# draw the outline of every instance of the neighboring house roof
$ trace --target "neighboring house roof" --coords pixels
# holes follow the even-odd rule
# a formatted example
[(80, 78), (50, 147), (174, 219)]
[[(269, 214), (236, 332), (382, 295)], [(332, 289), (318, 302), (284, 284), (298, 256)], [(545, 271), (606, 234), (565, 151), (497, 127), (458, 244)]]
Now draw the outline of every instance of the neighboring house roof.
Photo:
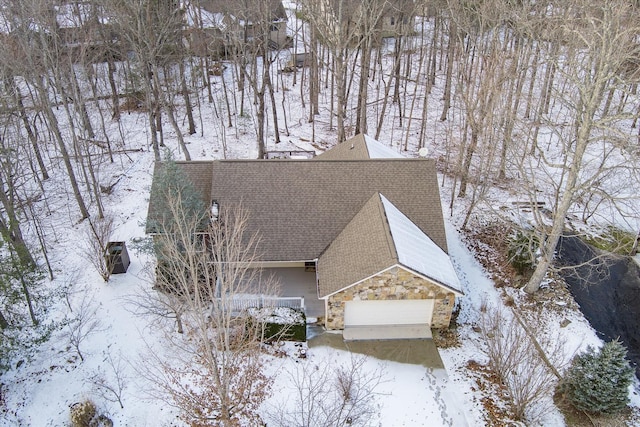
[(109, 20), (101, 7), (90, 3), (74, 2), (69, 2), (54, 6), (57, 23), (60, 28), (81, 28), (91, 22), (97, 22), (101, 24), (108, 24)]
[(186, 27), (209, 29), (217, 29), (222, 31), (226, 30), (226, 26), (224, 22), (224, 14), (219, 12), (211, 12), (203, 7), (199, 7), (191, 3), (187, 3), (181, 5), (185, 10)]
[(243, 20), (255, 21), (264, 19), (263, 13), (266, 12), (269, 16), (267, 17), (269, 21), (287, 21), (286, 11), (281, 0), (247, 0), (243, 0), (232, 2), (225, 0), (201, 0), (200, 6), (212, 13), (226, 13)]
[(325, 297), (352, 286), (383, 271), (398, 265), (422, 276), (458, 294), (462, 294), (461, 287), (448, 255), (382, 194), (375, 194), (363, 207), (320, 256), (318, 262), (318, 297)]
[(323, 153), (315, 157), (316, 160), (355, 160), (405, 158), (401, 154), (391, 148), (384, 145), (365, 134), (359, 134), (346, 141), (339, 143)]

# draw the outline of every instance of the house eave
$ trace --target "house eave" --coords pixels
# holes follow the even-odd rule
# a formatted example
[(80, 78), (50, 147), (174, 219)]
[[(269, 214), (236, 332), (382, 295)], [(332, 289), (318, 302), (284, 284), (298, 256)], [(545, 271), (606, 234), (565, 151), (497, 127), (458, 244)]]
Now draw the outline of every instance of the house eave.
[(450, 285), (445, 284), (422, 273), (418, 272), (413, 269), (402, 264), (397, 264), (397, 266), (422, 278), (433, 283), (438, 286), (443, 288), (453, 293), (457, 297), (461, 297), (466, 295), (460, 290), (456, 289)]
[(304, 267), (306, 263), (311, 262), (315, 262), (317, 259), (302, 259), (298, 260), (264, 260), (254, 261), (249, 264), (251, 268), (275, 268), (298, 267)]

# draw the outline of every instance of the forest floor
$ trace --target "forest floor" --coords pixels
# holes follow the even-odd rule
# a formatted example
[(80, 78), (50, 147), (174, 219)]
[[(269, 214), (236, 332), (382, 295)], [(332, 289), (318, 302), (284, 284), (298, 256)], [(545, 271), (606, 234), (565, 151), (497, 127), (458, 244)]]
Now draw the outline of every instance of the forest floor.
[[(149, 137), (148, 115), (136, 105), (129, 111), (124, 110), (120, 121), (106, 123), (116, 153), (114, 161), (99, 159), (99, 182), (113, 191), (102, 196), (107, 213), (114, 221), (113, 241), (125, 241), (132, 261), (126, 274), (114, 275), (106, 284), (87, 261), (84, 249), (87, 241), (88, 221), (80, 221), (58, 152), (51, 146), (52, 178), (43, 184), (49, 198), (40, 204), (41, 224), (47, 233), (54, 279), (45, 281), (48, 288), (57, 292), (58, 299), (49, 310), (46, 320), (58, 324), (50, 339), (34, 348), (32, 358), (18, 357), (1, 379), (0, 426), (69, 426), (69, 406), (89, 398), (118, 426), (184, 426), (170, 400), (153, 399), (148, 392), (152, 386), (137, 374), (139, 367), (149, 362), (149, 351), (166, 352), (166, 336), (175, 330), (174, 322), (140, 315), (130, 302), (152, 287), (154, 260), (138, 247), (147, 237), (144, 230), (154, 159)], [(561, 373), (575, 354), (603, 342), (585, 319), (561, 277), (551, 276), (537, 294), (527, 295), (521, 288), (528, 278), (518, 274), (509, 264), (504, 241), (510, 232), (507, 222), (489, 222), (480, 208), (464, 231), (460, 230), (467, 208), (465, 199), (452, 198), (454, 183), (449, 175), (439, 175), (449, 253), (466, 295), (459, 299), (452, 328), (434, 335), (447, 375), (438, 377), (426, 366), (366, 358), (362, 368), (369, 373), (382, 372), (383, 380), (375, 390), (373, 426), (522, 426), (511, 417), (507, 392), (487, 365), (486, 343), (480, 331), (481, 317), (490, 307), (516, 311), (542, 341), (562, 343)], [(221, 84), (216, 84), (216, 102), (207, 102), (202, 89), (195, 111), (198, 127), (196, 135), (181, 132), (193, 160), (257, 158), (256, 131), (251, 102), (247, 101), (249, 111), (228, 117), (234, 127), (227, 127), (222, 110)], [(308, 348), (303, 344), (284, 343), (280, 348), (265, 350), (266, 374), (274, 377), (272, 393), (260, 410), (268, 425), (277, 409), (295, 405), (294, 375), (302, 371), (349, 364), (351, 353), (328, 346)], [(277, 95), (282, 101), (287, 126), (281, 130), (282, 142), (275, 145), (272, 131), (267, 132), (267, 150), (309, 150), (319, 153), (335, 144), (336, 128), (330, 116), (329, 96), (323, 95), (321, 113), (314, 123), (308, 123), (309, 113), (289, 75), (279, 74), (281, 85)], [(417, 157), (418, 144), (425, 144), (439, 164), (451, 154), (446, 152), (455, 142), (455, 121), (440, 121), (438, 108), (433, 107), (424, 118), (429, 120), (425, 141), (417, 141), (417, 131), (403, 127), (396, 112), (390, 110), (379, 139), (385, 145), (409, 157)], [(630, 390), (630, 409), (615, 418), (594, 418), (572, 411), (559, 396), (544, 395), (534, 404), (542, 410), (525, 425), (546, 427), (640, 425), (640, 389), (637, 381)], [(69, 344), (69, 328), (83, 306), (92, 324), (81, 344), (82, 356)], [(182, 159), (175, 132), (166, 125), (163, 133), (164, 149), (178, 159)], [(97, 377), (113, 384), (122, 379), (121, 406), (112, 394), (95, 386)], [(503, 183), (501, 188), (492, 188), (494, 199), (507, 206), (510, 200), (509, 186)], [(440, 100), (443, 86), (441, 75), (430, 100)], [(184, 128), (184, 106), (176, 106)], [(63, 133), (70, 133), (60, 112)], [(97, 122), (98, 115), (91, 106), (90, 115)], [(227, 82), (234, 81), (229, 64)], [(376, 117), (378, 103), (372, 106), (372, 117)], [(117, 373), (112, 361), (122, 362)], [(413, 116), (422, 116), (416, 107)], [(451, 108), (459, 115), (459, 105)]]

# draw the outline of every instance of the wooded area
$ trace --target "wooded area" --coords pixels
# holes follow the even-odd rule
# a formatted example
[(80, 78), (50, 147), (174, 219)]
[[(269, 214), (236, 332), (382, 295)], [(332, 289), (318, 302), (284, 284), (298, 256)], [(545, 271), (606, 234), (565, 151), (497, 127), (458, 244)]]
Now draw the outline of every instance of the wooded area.
[[(176, 148), (186, 160), (192, 159), (184, 135), (207, 133), (224, 151), (248, 131), (242, 124), (249, 116), (259, 159), (284, 137), (295, 134), (293, 109), (303, 109), (313, 130), (312, 142), (326, 147), (363, 131), (414, 156), (424, 146), (437, 158), (441, 173), (454, 181), (448, 199), (451, 210), (460, 199), (467, 208), (463, 228), (476, 218), (500, 213), (490, 196), (493, 188), (509, 188), (514, 199), (527, 202), (533, 217), (532, 234), (538, 243), (536, 269), (525, 290), (535, 293), (552, 263), (557, 242), (570, 218), (625, 228), (634, 227), (627, 219), (637, 218), (638, 148), (640, 25), (637, 2), (621, 0), (587, 2), (580, 0), (539, 1), (367, 0), (363, 1), (303, 0), (288, 3), (288, 20), (279, 1), (239, 0), (230, 7), (213, 0), (100, 0), (72, 1), (25, 0), (2, 2), (0, 25), (0, 118), (2, 125), (0, 171), (0, 231), (4, 241), (2, 263), (4, 303), (0, 307), (0, 328), (23, 323), (21, 306), (28, 307), (30, 323), (38, 324), (38, 313), (31, 302), (40, 270), (54, 276), (47, 255), (55, 243), (55, 230), (45, 230), (40, 223), (52, 197), (70, 196), (78, 220), (99, 224), (105, 216), (103, 198), (117, 182), (101, 173), (101, 164), (122, 161), (128, 151), (148, 148), (130, 145), (120, 122), (123, 114), (139, 114), (148, 129), (148, 143), (158, 160), (164, 158), (163, 146)], [(335, 140), (321, 141), (315, 137), (316, 127), (335, 131)], [(305, 53), (301, 66), (286, 67), (292, 52)], [(214, 108), (216, 122), (203, 122), (202, 108)], [(64, 171), (66, 182), (49, 183), (58, 168)], [(281, 39), (280, 26), (287, 25), (288, 38)], [(541, 203), (541, 194), (553, 194)]]

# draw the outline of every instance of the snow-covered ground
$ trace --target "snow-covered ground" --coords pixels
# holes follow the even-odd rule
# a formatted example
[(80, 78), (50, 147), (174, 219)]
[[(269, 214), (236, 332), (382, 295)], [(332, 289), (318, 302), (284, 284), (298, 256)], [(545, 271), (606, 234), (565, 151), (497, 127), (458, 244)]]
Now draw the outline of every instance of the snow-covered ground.
[[(87, 398), (94, 400), (118, 425), (141, 426), (172, 425), (177, 415), (162, 402), (145, 400), (145, 389), (150, 386), (136, 377), (135, 367), (147, 348), (147, 343), (153, 347), (161, 345), (163, 327), (173, 326), (150, 324), (148, 318), (136, 316), (130, 311), (129, 301), (141, 288), (151, 286), (145, 270), (149, 257), (133, 249), (133, 240), (144, 236), (143, 226), (150, 180), (151, 153), (139, 153), (126, 165), (128, 172), (121, 180), (109, 204), (111, 213), (118, 219), (118, 227), (113, 240), (125, 240), (129, 246), (131, 264), (126, 274), (116, 275), (106, 284), (80, 256), (59, 257), (56, 261), (56, 283), (74, 283), (72, 306), (75, 310), (85, 294), (91, 299), (99, 325), (80, 345), (85, 361), (78, 359), (64, 335), (64, 328), (39, 349), (33, 361), (7, 373), (3, 378), (9, 412), (4, 425), (63, 426), (69, 419), (69, 405)], [(365, 368), (384, 372), (384, 380), (377, 389), (380, 418), (379, 425), (386, 426), (448, 425), (445, 421), (452, 419), (455, 425), (482, 425), (483, 414), (479, 395), (473, 391), (475, 385), (465, 374), (464, 364), (469, 360), (480, 357), (479, 343), (468, 325), (474, 321), (479, 304), (487, 298), (498, 301), (498, 296), (491, 283), (465, 247), (453, 227), (448, 225), (448, 236), (452, 258), (467, 295), (462, 301), (461, 330), (470, 334), (462, 339), (462, 346), (441, 352), (448, 374), (448, 380), (439, 372), (431, 373), (423, 366), (369, 359)], [(343, 364), (350, 356), (346, 352), (328, 347), (310, 348), (304, 361), (295, 357), (294, 347), (287, 346), (291, 357), (273, 359), (277, 376), (273, 391), (286, 390), (288, 386), (285, 372), (298, 368), (299, 364), (315, 364), (325, 360)], [(99, 396), (92, 386), (91, 378), (101, 371), (108, 379), (113, 373), (108, 361), (109, 357), (122, 360), (127, 384), (122, 397), (124, 408)], [(59, 253), (76, 253), (83, 242), (83, 223), (57, 228), (60, 234)], [(446, 405), (445, 418), (438, 404), (444, 401)], [(61, 303), (59, 310), (69, 312)], [(582, 333), (593, 334), (586, 328)], [(434, 397), (441, 392), (442, 399)]]
[[(113, 123), (109, 124), (119, 152), (114, 163), (100, 164), (99, 177), (104, 184), (116, 183), (113, 193), (104, 197), (106, 212), (114, 218), (116, 227), (111, 239), (127, 242), (131, 262), (127, 274), (115, 275), (105, 284), (83, 254), (87, 229), (86, 221), (79, 223), (73, 198), (64, 189), (67, 181), (60, 166), (45, 185), (49, 194), (59, 194), (48, 199), (42, 222), (47, 235), (55, 278), (47, 285), (57, 289), (68, 288), (69, 302), (61, 298), (50, 313), (52, 319), (72, 319), (85, 309), (95, 321), (94, 328), (80, 344), (83, 362), (69, 344), (68, 328), (63, 327), (56, 331), (50, 340), (38, 347), (31, 361), (17, 365), (1, 377), (6, 405), (0, 424), (8, 426), (63, 426), (69, 423), (69, 405), (89, 398), (119, 426), (159, 426), (182, 425), (175, 410), (162, 401), (148, 399), (149, 384), (136, 374), (136, 366), (144, 362), (148, 348), (162, 348), (165, 331), (174, 325), (134, 314), (136, 304), (130, 304), (142, 290), (151, 287), (149, 268), (152, 262), (148, 255), (135, 249), (135, 243), (145, 237), (143, 224), (146, 216), (153, 161), (145, 113), (123, 113), (121, 130)], [(459, 203), (451, 214), (444, 199), (452, 192), (445, 178), (442, 193), (450, 255), (465, 294), (460, 300), (459, 330), (460, 346), (440, 350), (447, 374), (418, 366), (368, 358), (363, 367), (368, 370), (384, 372), (383, 380), (376, 390), (377, 417), (373, 426), (481, 426), (486, 424), (486, 412), (482, 403), (484, 395), (467, 367), (469, 361), (486, 362), (482, 339), (476, 330), (482, 305), (502, 306), (501, 295), (485, 270), (474, 257), (457, 229), (464, 207)], [(256, 151), (254, 122), (248, 117), (234, 117), (234, 128), (226, 129), (213, 104), (202, 103), (195, 109), (198, 133), (184, 136), (193, 159), (234, 158), (254, 158)], [(301, 107), (298, 92), (289, 75), (281, 79), (291, 90), (276, 95), (288, 112), (289, 134), (278, 147), (270, 141), (268, 149), (289, 150), (310, 150), (333, 145), (336, 132), (328, 127), (327, 110), (323, 110), (315, 125), (307, 123), (308, 110)], [(308, 348), (306, 360), (296, 357), (297, 346), (285, 345), (286, 357), (269, 357), (269, 373), (276, 375), (270, 405), (286, 397), (292, 388), (287, 374), (303, 364), (346, 363), (351, 357), (347, 352), (329, 347)], [(599, 345), (599, 338), (578, 311), (567, 309), (560, 317), (556, 311), (543, 311), (544, 334), (565, 339), (567, 357), (589, 345)], [(114, 365), (119, 364), (124, 386), (122, 396), (123, 407), (101, 395), (94, 387), (97, 378), (104, 377), (108, 382), (115, 383)], [(447, 123), (437, 121), (438, 112), (433, 109), (434, 118), (427, 137), (430, 153), (442, 152)], [(399, 152), (401, 131), (391, 117), (379, 140)], [(564, 426), (560, 411), (551, 410), (539, 423), (545, 426)], [(176, 159), (181, 156), (172, 130), (165, 129), (165, 143)], [(408, 155), (415, 156), (416, 141), (411, 139)], [(631, 405), (640, 408), (640, 400), (634, 391)], [(441, 86), (436, 85), (432, 99), (438, 99)], [(571, 323), (561, 328), (560, 318), (568, 318)], [(223, 104), (218, 93), (215, 98)]]
[[(38, 349), (34, 360), (8, 372), (3, 377), (8, 412), (1, 423), (5, 425), (60, 426), (68, 422), (70, 404), (90, 398), (119, 426), (179, 425), (176, 411), (161, 402), (147, 399), (148, 385), (136, 375), (135, 366), (143, 359), (148, 347), (162, 346), (163, 330), (174, 325), (149, 323), (151, 319), (132, 314), (130, 301), (143, 288), (151, 286), (146, 268), (151, 261), (147, 255), (135, 249), (135, 241), (145, 237), (143, 225), (146, 214), (153, 158), (152, 153), (147, 150), (129, 154), (103, 169), (104, 176), (120, 177), (115, 190), (106, 200), (107, 210), (115, 219), (117, 227), (112, 239), (127, 241), (131, 264), (126, 274), (116, 275), (106, 284), (82, 256), (86, 224), (76, 222), (72, 206), (67, 216), (53, 213), (47, 219), (58, 237), (54, 261), (56, 277), (51, 286), (72, 286), (71, 311), (60, 301), (57, 316), (75, 317), (83, 298), (89, 298), (98, 326), (80, 345), (85, 361), (81, 362), (69, 344), (64, 327)], [(384, 371), (384, 380), (376, 390), (380, 416), (375, 425), (396, 426), (484, 425), (485, 416), (481, 401), (482, 395), (465, 366), (471, 360), (485, 362), (480, 335), (473, 330), (482, 304), (501, 304), (499, 294), (484, 270), (469, 251), (451, 220), (446, 225), (451, 257), (466, 296), (460, 299), (461, 312), (458, 318), (461, 346), (440, 351), (447, 373), (431, 372), (424, 367), (369, 358), (364, 365), (367, 369)], [(286, 373), (304, 364), (314, 364), (329, 360), (340, 363), (350, 357), (346, 352), (328, 347), (309, 348), (305, 360), (297, 359), (293, 346), (287, 346), (289, 357), (272, 359), (275, 375), (274, 398), (280, 398), (290, 385)], [(104, 400), (92, 385), (92, 377), (102, 375), (109, 381), (115, 381), (109, 359), (121, 362), (126, 386), (122, 394), (123, 408), (117, 403)], [(566, 329), (556, 328), (571, 342), (571, 350), (599, 343), (595, 333), (577, 312), (570, 312), (572, 323)], [(145, 125), (132, 115), (124, 118), (130, 122), (128, 146), (147, 146), (138, 127)], [(194, 154), (205, 153), (198, 158), (210, 158), (211, 144), (203, 138), (191, 137), (190, 148)], [(555, 410), (542, 421), (544, 426), (563, 426), (562, 416)], [(246, 141), (236, 141), (238, 151), (250, 151)]]

